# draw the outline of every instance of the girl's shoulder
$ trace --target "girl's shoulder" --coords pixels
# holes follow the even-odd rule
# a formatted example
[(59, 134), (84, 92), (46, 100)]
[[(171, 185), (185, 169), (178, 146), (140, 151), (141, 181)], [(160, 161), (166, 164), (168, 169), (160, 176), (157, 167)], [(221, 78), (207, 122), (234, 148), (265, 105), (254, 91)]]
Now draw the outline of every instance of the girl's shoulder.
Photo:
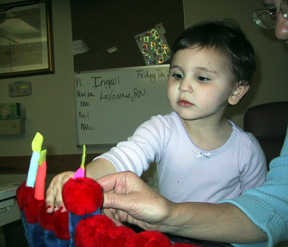
[(177, 114), (178, 113), (172, 112), (171, 113), (164, 115), (156, 115), (151, 117), (146, 123), (151, 124), (157, 124), (164, 125), (168, 127), (168, 126), (181, 124), (181, 122)]
[(258, 141), (254, 135), (252, 133), (244, 131), (244, 130), (232, 122), (233, 121), (228, 120), (232, 125), (233, 130), (233, 134), (237, 142), (242, 142), (246, 143), (246, 145), (256, 146), (258, 148), (260, 145)]
[(161, 135), (165, 136), (166, 138), (170, 137), (176, 133), (179, 135), (181, 134), (182, 136), (183, 129), (182, 131), (183, 127), (181, 121), (178, 116), (175, 112), (165, 115), (157, 115), (153, 116), (148, 120), (143, 123), (136, 129), (135, 133), (139, 134), (141, 132), (142, 134), (147, 132), (154, 133), (156, 136)]

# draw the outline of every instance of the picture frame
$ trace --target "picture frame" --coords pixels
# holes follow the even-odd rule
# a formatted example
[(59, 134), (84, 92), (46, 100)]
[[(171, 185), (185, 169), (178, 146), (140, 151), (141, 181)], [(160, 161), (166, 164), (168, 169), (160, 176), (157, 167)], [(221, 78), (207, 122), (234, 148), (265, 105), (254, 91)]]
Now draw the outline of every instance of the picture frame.
[(0, 78), (6, 78), (28, 76), (54, 73), (54, 61), (52, 31), (51, 8), (51, 0), (25, 1), (19, 1), (17, 2), (9, 1), (9, 3), (1, 4), (2, 0), (0, 0)]

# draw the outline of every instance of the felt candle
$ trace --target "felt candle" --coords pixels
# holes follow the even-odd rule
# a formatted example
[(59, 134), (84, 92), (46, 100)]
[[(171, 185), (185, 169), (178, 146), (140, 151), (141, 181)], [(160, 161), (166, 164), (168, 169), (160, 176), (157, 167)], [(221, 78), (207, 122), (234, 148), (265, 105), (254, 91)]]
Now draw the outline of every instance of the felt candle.
[(30, 246), (36, 247), (40, 247), (45, 246), (45, 237), (44, 230), (41, 226), (38, 221), (39, 215), (40, 205), (44, 203), (44, 197), (46, 170), (46, 165), (43, 163), (46, 159), (46, 150), (40, 151), (40, 156), (37, 163), (38, 167), (34, 189), (34, 197), (31, 197), (27, 202), (24, 209), (25, 218), (27, 222), (27, 234), (26, 234), (28, 242), (30, 243)]
[(27, 187), (31, 187), (34, 188), (35, 184), (38, 167), (38, 161), (40, 157), (40, 153), (42, 146), (43, 140), (43, 136), (38, 132), (37, 132), (32, 142), (32, 156), (30, 162), (27, 179), (26, 184)]
[(47, 150), (42, 150), (40, 154), (40, 157), (38, 163), (39, 166), (38, 167), (36, 179), (35, 186), (35, 196), (34, 194), (35, 199), (40, 200), (44, 200), (45, 184), (46, 173), (47, 169), (46, 156)]
[(85, 176), (85, 163), (86, 151), (86, 147), (87, 146), (83, 145), (83, 152), (82, 156), (81, 165), (75, 173), (73, 177), (73, 179), (80, 178), (86, 177)]

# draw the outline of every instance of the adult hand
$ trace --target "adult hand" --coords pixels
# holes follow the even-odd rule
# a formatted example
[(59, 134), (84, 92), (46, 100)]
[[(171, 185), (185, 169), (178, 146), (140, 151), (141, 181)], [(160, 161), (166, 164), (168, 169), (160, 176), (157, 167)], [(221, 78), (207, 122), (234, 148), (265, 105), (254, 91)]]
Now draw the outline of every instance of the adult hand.
[(137, 225), (146, 230), (159, 230), (163, 221), (170, 215), (170, 210), (173, 206), (173, 203), (169, 201), (156, 192), (135, 174), (131, 172), (120, 172), (102, 177), (96, 181), (102, 186), (104, 193), (104, 201), (103, 203), (104, 213), (111, 218), (113, 214), (112, 220), (118, 225), (121, 225), (121, 222), (126, 222)]
[(68, 180), (74, 176), (74, 172), (70, 171), (66, 172), (64, 172), (59, 174), (54, 177), (50, 183), (46, 192), (46, 201), (47, 213), (51, 213), (59, 209), (64, 212), (66, 210), (62, 197), (62, 192), (63, 186), (67, 181)]

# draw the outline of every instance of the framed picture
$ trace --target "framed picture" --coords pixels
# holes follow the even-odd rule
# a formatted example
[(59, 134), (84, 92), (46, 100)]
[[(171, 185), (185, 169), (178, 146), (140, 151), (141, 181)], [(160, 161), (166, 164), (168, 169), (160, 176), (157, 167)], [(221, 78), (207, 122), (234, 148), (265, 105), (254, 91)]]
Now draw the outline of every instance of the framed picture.
[(2, 4), (1, 3), (6, 0), (0, 0), (0, 78), (17, 77), (54, 73), (54, 62), (52, 38), (52, 32), (51, 9), (50, 0), (32, 1), (19, 1), (12, 3), (14, 1), (8, 1), (8, 3)]

